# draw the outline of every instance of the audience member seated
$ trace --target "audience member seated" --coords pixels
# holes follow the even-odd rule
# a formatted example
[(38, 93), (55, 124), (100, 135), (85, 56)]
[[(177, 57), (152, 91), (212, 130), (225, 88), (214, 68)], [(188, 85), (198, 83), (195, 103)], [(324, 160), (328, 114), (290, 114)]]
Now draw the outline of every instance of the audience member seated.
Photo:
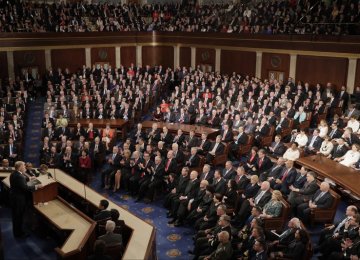
[(111, 216), (111, 214), (109, 210), (107, 210), (108, 206), (109, 206), (109, 202), (106, 200), (101, 200), (99, 204), (99, 212), (95, 215), (94, 216), (94, 220), (97, 221), (105, 220), (110, 218)]
[(319, 208), (320, 209), (326, 209), (330, 208), (333, 202), (333, 197), (330, 193), (330, 187), (329, 183), (325, 182), (321, 182), (320, 188), (311, 198), (308, 202), (305, 202), (297, 206), (297, 215), (305, 224), (309, 224), (310, 216), (312, 208), (313, 209)]
[(111, 220), (107, 220), (105, 228), (106, 230), (106, 234), (98, 237), (98, 239), (104, 241), (106, 245), (107, 246), (118, 245), (122, 245), (123, 241), (122, 240), (122, 236), (123, 235), (114, 233), (115, 228), (116, 226), (115, 222)]
[(294, 141), (288, 149), (287, 149), (283, 155), (283, 157), (286, 161), (287, 160), (295, 161), (300, 158), (300, 152), (298, 146), (299, 145), (295, 142)]
[(93, 254), (88, 256), (87, 259), (88, 260), (96, 260), (100, 259), (105, 260), (112, 260), (112, 258), (108, 255), (106, 255), (106, 245), (105, 241), (101, 240), (96, 240), (94, 244)]

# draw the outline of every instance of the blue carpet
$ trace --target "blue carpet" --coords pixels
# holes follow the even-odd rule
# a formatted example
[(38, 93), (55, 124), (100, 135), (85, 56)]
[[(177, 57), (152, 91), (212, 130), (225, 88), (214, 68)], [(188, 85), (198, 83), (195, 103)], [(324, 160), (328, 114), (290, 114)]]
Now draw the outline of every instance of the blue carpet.
[(32, 235), (26, 239), (15, 239), (12, 233), (11, 210), (8, 208), (1, 207), (0, 210), (0, 222), (2, 234), (3, 242), (4, 254), (4, 260), (25, 260), (23, 259), (49, 260), (56, 259), (56, 255), (54, 249), (57, 245), (53, 239), (45, 237), (41, 235), (36, 233), (32, 233)]
[(192, 257), (186, 251), (193, 248), (193, 243), (192, 236), (194, 232), (193, 228), (189, 227), (175, 227), (166, 223), (170, 220), (166, 218), (166, 210), (162, 205), (164, 200), (160, 199), (150, 204), (141, 203), (143, 202), (136, 203), (133, 198), (123, 192), (114, 192), (100, 188), (100, 175), (98, 172), (89, 187), (91, 187), (103, 195), (117, 204), (127, 209), (132, 213), (150, 223), (156, 227), (156, 237), (157, 253), (158, 259), (170, 259), (174, 258), (181, 259), (191, 259)]
[(40, 164), (40, 154), (39, 154), (41, 147), (41, 141), (42, 143), (41, 136), (42, 138), (41, 131), (41, 126), (43, 115), (44, 102), (44, 98), (38, 98), (35, 102), (31, 102), (27, 108), (28, 112), (28, 117), (26, 125), (26, 132), (24, 148), (24, 162), (31, 162), (37, 168)]

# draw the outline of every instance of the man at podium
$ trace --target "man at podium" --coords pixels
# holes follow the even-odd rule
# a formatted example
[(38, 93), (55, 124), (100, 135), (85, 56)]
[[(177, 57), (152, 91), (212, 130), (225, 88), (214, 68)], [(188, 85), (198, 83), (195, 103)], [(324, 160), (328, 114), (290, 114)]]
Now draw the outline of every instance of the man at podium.
[[(30, 234), (25, 232), (27, 228), (24, 225), (24, 219), (28, 216), (27, 211), (32, 208), (32, 199), (31, 192), (32, 192), (43, 187), (42, 184), (33, 177), (30, 178), (25, 175), (26, 169), (24, 161), (17, 161), (14, 166), (16, 170), (10, 174), (10, 200), (12, 209), (12, 213), (13, 233), (16, 238), (22, 238), (26, 237)], [(38, 182), (32, 182), (32, 179), (36, 180)]]

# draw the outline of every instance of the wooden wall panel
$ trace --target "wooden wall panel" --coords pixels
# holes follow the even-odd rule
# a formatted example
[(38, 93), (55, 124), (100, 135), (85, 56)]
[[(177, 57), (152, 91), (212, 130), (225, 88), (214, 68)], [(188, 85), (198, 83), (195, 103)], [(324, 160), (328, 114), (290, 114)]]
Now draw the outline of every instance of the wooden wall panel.
[(99, 62), (102, 63), (109, 63), (114, 69), (116, 65), (115, 48), (116, 47), (105, 47), (103, 48), (91, 48), (91, 64), (94, 64)]
[(311, 85), (315, 85), (319, 83), (324, 86), (325, 86), (327, 82), (331, 82), (338, 91), (342, 85), (346, 85), (347, 77), (348, 59), (344, 58), (322, 57), (317, 56), (313, 56), (297, 55), (296, 77), (296, 81), (300, 80), (304, 82), (307, 82)]
[(355, 81), (354, 92), (356, 88), (356, 87), (360, 87), (360, 59), (358, 59), (357, 62), (356, 72)]
[(272, 71), (283, 72), (284, 74), (284, 78), (285, 82), (287, 80), (289, 76), (290, 62), (290, 55), (288, 54), (267, 53), (266, 53), (262, 54), (261, 78), (264, 79), (269, 79), (269, 72)]
[(191, 65), (191, 48), (189, 47), (180, 47), (180, 59), (179, 57), (180, 65), (181, 67), (185, 66), (186, 67), (190, 67)]
[(173, 68), (174, 66), (174, 47), (170, 46), (143, 46), (142, 49), (142, 64), (144, 68), (147, 65), (153, 66), (157, 65), (161, 65), (165, 68), (169, 68), (167, 67)]
[(75, 72), (76, 71), (84, 65), (85, 65), (85, 50), (84, 48), (80, 48), (78, 49), (55, 49), (51, 51), (51, 55), (52, 65), (53, 69), (62, 68), (63, 70), (68, 67), (71, 72)]
[(4, 79), (8, 77), (8, 73), (7, 58), (7, 53), (5, 52), (0, 52), (0, 62), (1, 66), (0, 73), (0, 79)]
[(136, 47), (134, 46), (125, 46), (120, 48), (121, 54), (121, 64), (126, 67), (129, 67), (131, 64), (132, 62), (134, 65), (138, 65), (136, 63)]
[(232, 72), (241, 73), (239, 74), (244, 75), (255, 76), (256, 66), (256, 53), (254, 52), (237, 51), (229, 50), (222, 50), (221, 53), (220, 69), (222, 74), (223, 73), (232, 74)]
[(195, 61), (196, 66), (203, 64), (209, 65), (213, 68), (210, 69), (213, 71), (215, 70), (215, 49), (205, 48), (197, 48), (196, 51), (196, 63)]
[(45, 60), (45, 51), (43, 50), (31, 50), (27, 51), (14, 51), (14, 69), (15, 75), (20, 75), (21, 71), (22, 68), (33, 67), (38, 67), (39, 73), (41, 74), (45, 73), (46, 69)]

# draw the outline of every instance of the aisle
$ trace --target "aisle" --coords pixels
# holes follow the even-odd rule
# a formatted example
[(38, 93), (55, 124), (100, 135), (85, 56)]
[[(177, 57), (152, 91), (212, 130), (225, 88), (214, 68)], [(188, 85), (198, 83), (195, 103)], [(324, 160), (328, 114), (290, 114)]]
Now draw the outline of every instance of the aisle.
[(41, 126), (43, 115), (43, 111), (44, 103), (45, 99), (41, 97), (36, 100), (35, 102), (29, 103), (27, 110), (28, 111), (26, 129), (25, 135), (24, 152), (24, 162), (31, 162), (36, 168), (41, 164), (39, 159), (40, 155), (41, 141), (42, 143), (41, 136)]
[(193, 242), (192, 237), (194, 234), (194, 229), (189, 227), (175, 227), (166, 223), (170, 220), (166, 216), (166, 209), (162, 206), (163, 201), (161, 199), (149, 204), (141, 202), (136, 203), (134, 198), (122, 192), (115, 193), (111, 191), (100, 188), (100, 173), (97, 173), (92, 182), (89, 186), (115, 203), (127, 209), (132, 213), (144, 220), (154, 225), (156, 229), (156, 246), (158, 259), (192, 259), (192, 256), (187, 253), (188, 249), (193, 249)]

